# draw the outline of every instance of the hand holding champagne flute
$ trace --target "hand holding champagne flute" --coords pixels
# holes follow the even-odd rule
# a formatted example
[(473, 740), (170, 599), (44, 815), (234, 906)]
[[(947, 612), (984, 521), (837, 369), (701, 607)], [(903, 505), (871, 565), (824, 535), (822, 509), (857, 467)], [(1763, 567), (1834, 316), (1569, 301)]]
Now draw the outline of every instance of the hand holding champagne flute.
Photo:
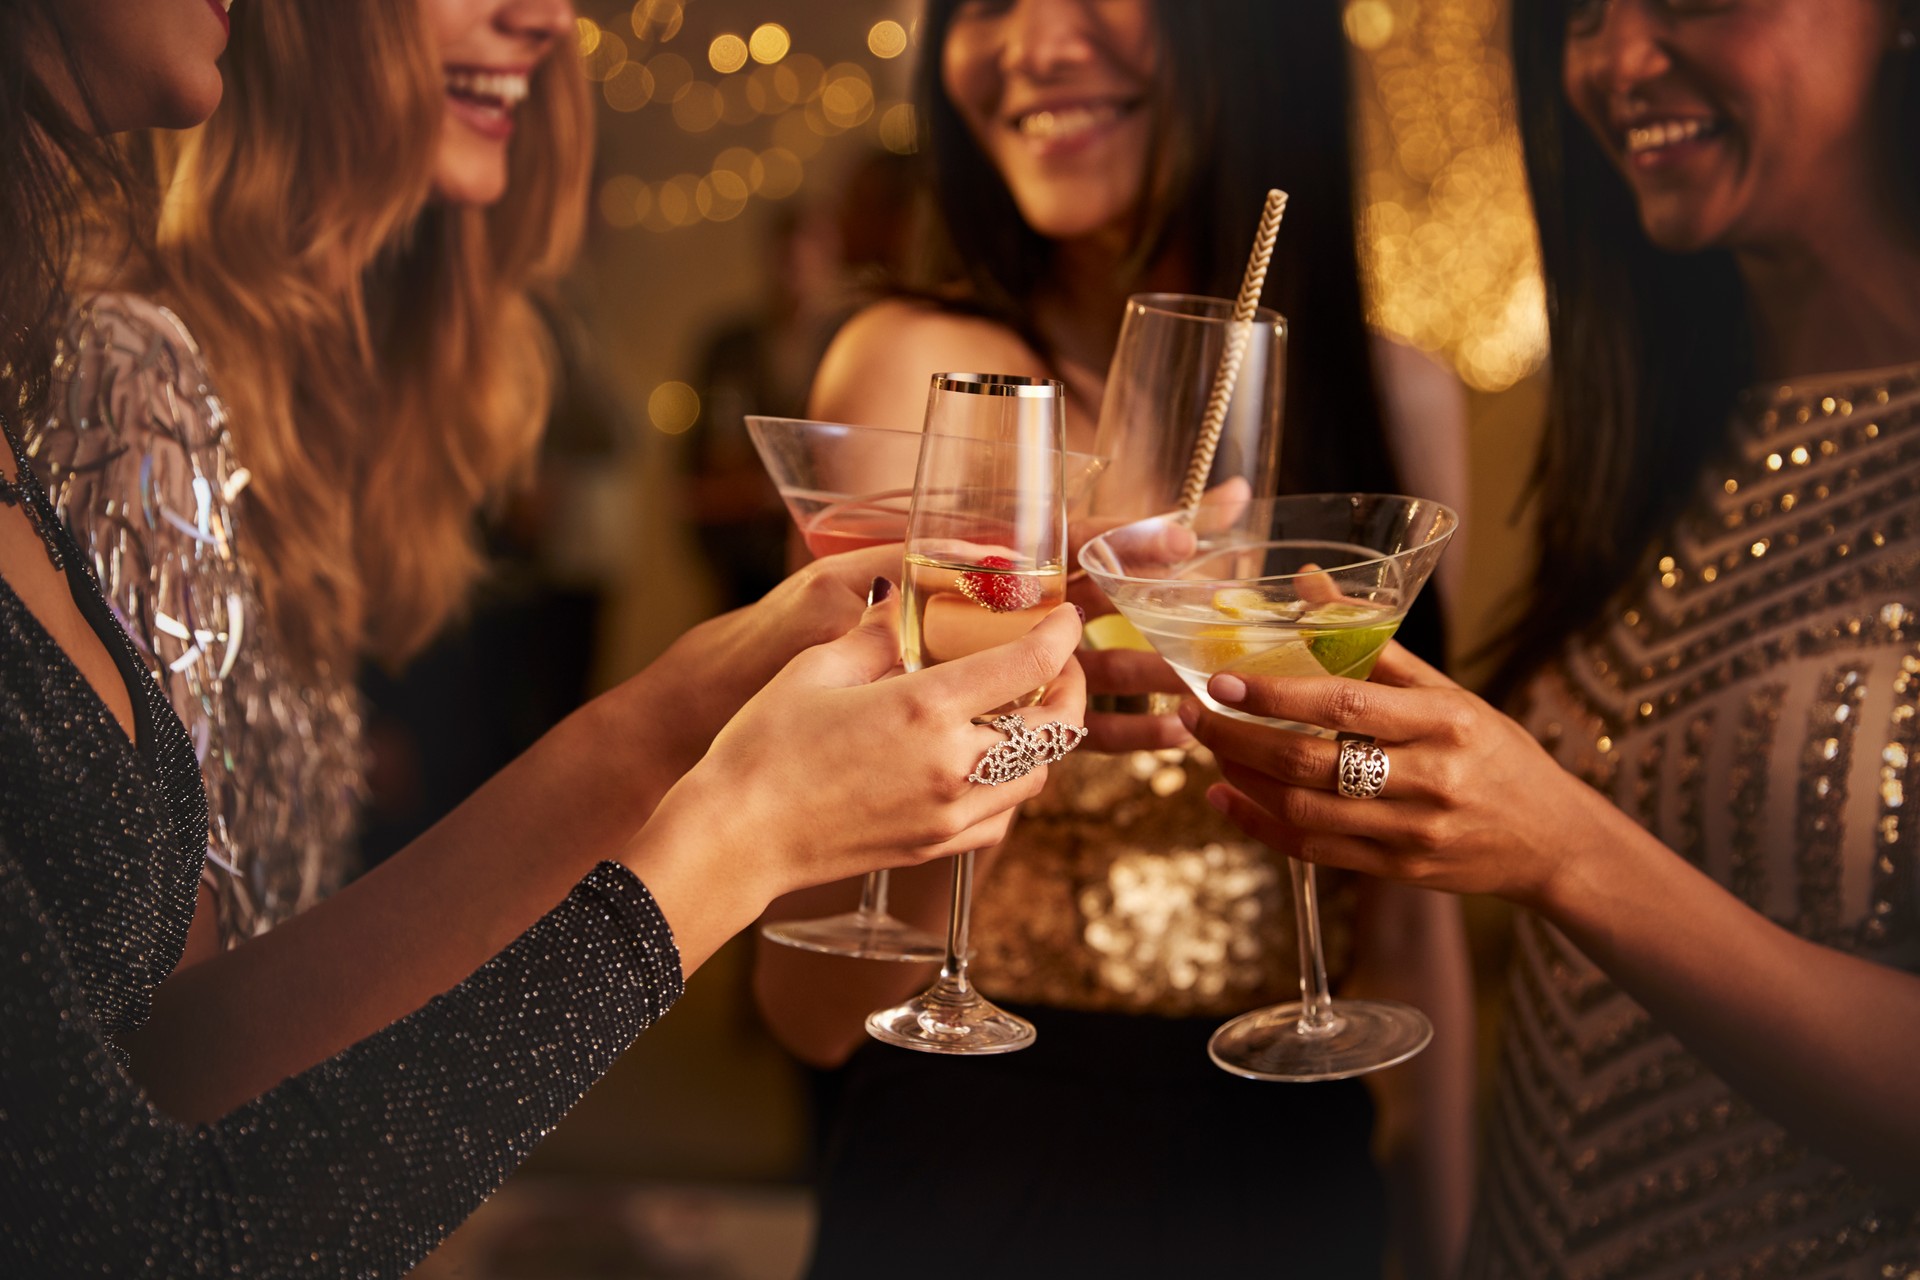
[[(947, 374), (934, 379), (908, 531), (901, 656), (910, 672), (958, 661), (1024, 635), (1065, 599), (1066, 515), (1063, 482), (1064, 388), (1056, 381), (1002, 376)], [(975, 854), (970, 849), (955, 860), (946, 952), (940, 976), (925, 993), (867, 1018), (868, 1033), (887, 1043), (928, 1052), (959, 1054), (1001, 1053), (1029, 1046), (1036, 1036), (1032, 1024), (987, 1002), (968, 981), (968, 943)], [(1019, 711), (1046, 696), (1045, 673), (1035, 671), (1035, 688), (997, 708), (987, 719), (1006, 739), (984, 757), (968, 780), (994, 788), (1076, 747), (1086, 731), (1063, 722), (1028, 724)]]

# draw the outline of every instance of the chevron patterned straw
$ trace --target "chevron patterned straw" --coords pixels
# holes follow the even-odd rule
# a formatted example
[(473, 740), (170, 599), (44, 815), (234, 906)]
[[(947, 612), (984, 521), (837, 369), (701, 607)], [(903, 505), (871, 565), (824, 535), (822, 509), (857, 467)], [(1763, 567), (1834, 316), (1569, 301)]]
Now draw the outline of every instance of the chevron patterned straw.
[(1202, 499), (1246, 352), (1253, 318), (1258, 307), (1281, 220), (1288, 204), (1288, 193), (1277, 189), (1268, 191), (1264, 210), (1228, 332), (1228, 341), (1216, 374), (1181, 499), (1182, 512), (1190, 519)]

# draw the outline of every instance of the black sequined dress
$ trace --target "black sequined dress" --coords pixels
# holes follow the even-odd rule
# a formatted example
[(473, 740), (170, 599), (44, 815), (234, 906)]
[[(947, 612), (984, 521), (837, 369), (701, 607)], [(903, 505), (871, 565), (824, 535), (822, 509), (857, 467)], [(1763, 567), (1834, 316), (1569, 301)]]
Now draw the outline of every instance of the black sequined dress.
[(624, 867), (604, 863), (505, 951), (427, 1006), (209, 1125), (185, 1125), (157, 1110), (127, 1073), (118, 1039), (146, 1022), (153, 992), (182, 957), (206, 845), (206, 809), (193, 745), (108, 609), (78, 550), (62, 532), (72, 594), (119, 667), (133, 700), (138, 736), (131, 742), (93, 688), (4, 580), (0, 579), (0, 1087), (0, 1276), (390, 1276), (405, 1273), (494, 1190), (635, 1037), (681, 993), (680, 959), (668, 928), (646, 888)]

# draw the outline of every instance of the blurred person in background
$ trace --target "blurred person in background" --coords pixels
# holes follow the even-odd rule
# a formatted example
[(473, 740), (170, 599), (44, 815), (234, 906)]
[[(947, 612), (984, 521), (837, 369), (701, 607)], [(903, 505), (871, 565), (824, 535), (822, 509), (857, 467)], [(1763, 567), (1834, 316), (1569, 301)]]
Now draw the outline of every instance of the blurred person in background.
[[(1087, 750), (1068, 763), (984, 869), (973, 927), (975, 982), (1041, 1027), (1035, 1048), (999, 1059), (954, 1062), (868, 1043), (863, 1017), (926, 986), (924, 969), (821, 958), (761, 942), (755, 992), (776, 1037), (827, 1077), (815, 1277), (891, 1276), (903, 1256), (925, 1277), (974, 1274), (978, 1257), (945, 1249), (928, 1213), (945, 1204), (992, 1228), (994, 1272), (1010, 1276), (1248, 1275), (1281, 1267), (1318, 1277), (1379, 1275), (1390, 1216), (1409, 1275), (1447, 1276), (1464, 1242), (1471, 1181), (1474, 1029), (1458, 906), (1442, 897), (1350, 879), (1327, 894), (1339, 989), (1405, 999), (1434, 1017), (1435, 1043), (1408, 1068), (1309, 1089), (1248, 1085), (1209, 1064), (1205, 1043), (1223, 1019), (1297, 994), (1296, 950), (1280, 861), (1204, 804), (1215, 771), (1202, 753), (1169, 762)], [(1067, 385), (1069, 447), (1089, 450), (1126, 296), (1145, 289), (1235, 295), (1268, 187), (1293, 193), (1269, 280), (1269, 300), (1291, 320), (1283, 472), (1288, 489), (1412, 491), (1464, 508), (1464, 403), (1457, 382), (1424, 357), (1367, 331), (1355, 241), (1347, 47), (1335, 1), (1229, 0), (1200, 7), (1149, 0), (936, 0), (924, 20), (918, 103), (945, 250), (924, 289), (870, 307), (846, 326), (821, 366), (812, 417), (918, 428), (931, 372), (975, 368), (1059, 378)], [(1177, 691), (1177, 678), (1152, 654), (1085, 653), (1090, 679), (1106, 692)], [(937, 874), (895, 878), (894, 911), (928, 928), (944, 921), (947, 882)], [(1106, 719), (1106, 750), (1167, 749), (1186, 741), (1171, 718)], [(858, 887), (846, 884), (776, 904), (773, 916), (813, 916), (852, 908)], [(1440, 614), (1431, 592), (1402, 634), (1438, 660)], [(1199, 884), (1132, 910), (1123, 884), (1136, 873), (1146, 882)], [(1203, 938), (1228, 939), (1184, 981), (1174, 976), (1176, 956), (1204, 956)]]
[[(0, 20), (0, 224), (7, 247), (0, 270), (0, 722), (0, 1106), (0, 1271), (8, 1275), (234, 1274), (399, 1276), (487, 1196), (621, 1051), (678, 997), (685, 977), (783, 890), (874, 866), (947, 855), (1003, 833), (1011, 808), (1045, 781), (1040, 768), (999, 793), (963, 780), (998, 737), (971, 717), (1044, 679), (1050, 712), (1077, 718), (1082, 686), (1070, 660), (1078, 622), (1062, 607), (1015, 643), (897, 680), (897, 610), (880, 578), (856, 629), (801, 655), (762, 688), (658, 806), (628, 810), (624, 794), (647, 785), (645, 768), (602, 776), (552, 737), (401, 860), (231, 956), (329, 929), (348, 981), (316, 1009), (302, 999), (339, 974), (324, 965), (276, 983), (254, 1025), (196, 1044), (187, 1061), (211, 1086), (178, 1109), (136, 1080), (130, 1049), (195, 936), (207, 936), (216, 906), (196, 889), (207, 853), (206, 798), (193, 743), (29, 469), (13, 415), (45, 413), (68, 299), (64, 277), (85, 193), (139, 203), (137, 183), (96, 142), (106, 132), (198, 122), (219, 102), (228, 10), (204, 0), (3, 0)], [(852, 595), (821, 570), (806, 575), (816, 622), (833, 625)], [(822, 774), (788, 745), (831, 735), (845, 772)], [(625, 746), (616, 714), (594, 746)], [(294, 1024), (275, 1024), (275, 994), (294, 1007)], [(130, 248), (145, 250), (140, 220), (129, 215)], [(315, 69), (350, 74), (357, 63), (323, 61)]]
[(685, 464), (689, 472), (689, 515), (728, 608), (755, 601), (787, 574), (799, 547), (784, 507), (745, 430), (746, 415), (804, 418), (812, 381), (829, 343), (855, 309), (855, 298), (901, 276), (915, 201), (912, 165), (907, 158), (876, 150), (864, 154), (834, 187), (832, 199), (777, 206), (767, 245), (771, 288), (759, 308), (722, 324), (706, 343), (697, 364), (701, 418), (688, 434)]
[(1212, 696), (1250, 711), (1375, 736), (1391, 763), (1386, 789), (1372, 800), (1333, 795), (1334, 747), (1206, 714), (1196, 724), (1228, 773), (1213, 798), (1249, 832), (1310, 860), (1452, 891), (1496, 894), (1522, 906), (1470, 1276), (1911, 1276), (1920, 1265), (1920, 840), (1905, 804), (1920, 778), (1920, 8), (1893, 0), (1539, 0), (1513, 14), (1523, 129), (1552, 307), (1553, 409), (1536, 480), (1544, 541), (1489, 705), (1399, 650), (1388, 650), (1369, 686), (1216, 677)]

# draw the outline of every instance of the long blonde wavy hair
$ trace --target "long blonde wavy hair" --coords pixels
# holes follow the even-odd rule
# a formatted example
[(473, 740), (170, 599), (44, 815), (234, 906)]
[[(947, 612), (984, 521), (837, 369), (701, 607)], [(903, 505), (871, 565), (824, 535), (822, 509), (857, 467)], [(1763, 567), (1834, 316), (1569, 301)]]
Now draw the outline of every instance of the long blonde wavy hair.
[(570, 41), (543, 62), (519, 111), (506, 197), (486, 210), (434, 202), (431, 181), (444, 111), (443, 71), (419, 0), (330, 0), (243, 5), (234, 13), (223, 106), (202, 128), (150, 139), (161, 204), (153, 291), (179, 310), (200, 341), (230, 413), (236, 456), (251, 472), (243, 533), (269, 622), (295, 662), (312, 671), (369, 656), (393, 665), (416, 652), (459, 610), (484, 565), (475, 527), (478, 508), (530, 468), (556, 379), (550, 340), (533, 298), (571, 264), (584, 223), (592, 150), (592, 108)]

